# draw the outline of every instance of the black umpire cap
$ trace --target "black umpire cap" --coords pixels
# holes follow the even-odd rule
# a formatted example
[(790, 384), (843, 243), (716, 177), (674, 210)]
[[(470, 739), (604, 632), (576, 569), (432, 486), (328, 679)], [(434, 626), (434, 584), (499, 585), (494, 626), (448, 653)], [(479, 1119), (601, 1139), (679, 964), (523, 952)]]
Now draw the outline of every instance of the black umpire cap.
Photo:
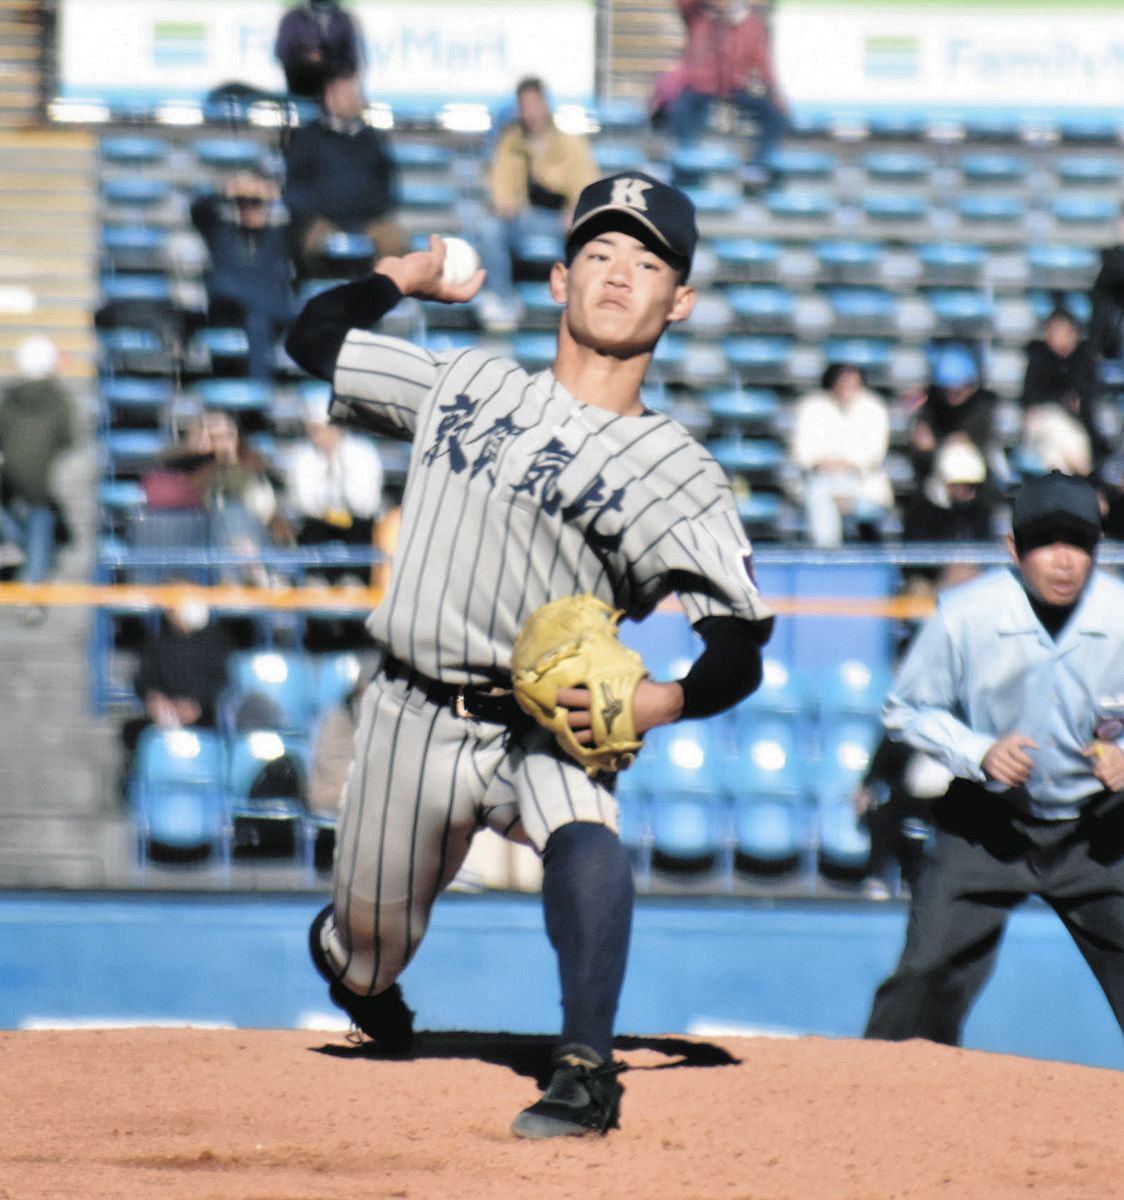
[(1012, 510), (1012, 528), (1019, 557), (1036, 548), (1060, 542), (1072, 545), (1093, 554), (1102, 534), (1101, 514), (1096, 491), (1088, 480), (1053, 471), (1046, 475), (1030, 478), (1020, 486), (1015, 495)]
[(566, 262), (570, 262), (579, 248), (598, 234), (607, 230), (620, 230), (635, 235), (651, 250), (680, 271), (684, 281), (689, 273), (698, 237), (694, 204), (685, 193), (646, 174), (638, 172), (623, 172), (592, 182), (580, 193), (566, 240)]

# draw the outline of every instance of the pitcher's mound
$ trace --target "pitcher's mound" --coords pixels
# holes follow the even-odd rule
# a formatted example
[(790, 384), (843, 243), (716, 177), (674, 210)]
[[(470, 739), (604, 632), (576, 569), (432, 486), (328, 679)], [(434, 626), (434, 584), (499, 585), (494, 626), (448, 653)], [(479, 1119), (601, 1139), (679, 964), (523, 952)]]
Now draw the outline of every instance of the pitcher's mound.
[(384, 1061), (333, 1033), (145, 1029), (0, 1033), (0, 1196), (8, 1200), (107, 1200), (158, 1197), (162, 1200), (515, 1200), (655, 1200), (1008, 1200), (1101, 1200), (1124, 1195), (1124, 1076), (1116, 1072), (935, 1046), (836, 1040), (621, 1038), (617, 1056), (627, 1062), (621, 1129), (606, 1136), (527, 1143), (509, 1135), (510, 1119), (538, 1096), (550, 1049), (545, 1039), (491, 1034), (423, 1034), (413, 1061)]

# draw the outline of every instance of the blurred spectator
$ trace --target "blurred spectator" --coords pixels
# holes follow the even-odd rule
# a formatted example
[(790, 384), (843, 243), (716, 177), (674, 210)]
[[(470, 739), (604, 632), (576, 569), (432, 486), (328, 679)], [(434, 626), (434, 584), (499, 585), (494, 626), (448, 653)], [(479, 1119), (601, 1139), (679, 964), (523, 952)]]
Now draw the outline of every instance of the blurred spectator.
[[(982, 487), (987, 477), (987, 467), (979, 450), (969, 440), (953, 438), (942, 445), (935, 457), (932, 472), (907, 503), (903, 517), (903, 542), (954, 542), (989, 541), (996, 533), (996, 496)], [(908, 567), (902, 572), (906, 589), (912, 591), (940, 588), (965, 580), (978, 572), (978, 567), (961, 564), (952, 564), (941, 567)]]
[(328, 399), (314, 398), (305, 407), (305, 438), (294, 447), (288, 459), (286, 474), (286, 501), (294, 523), (297, 543), (304, 545), (335, 541), (366, 546), (372, 546), (374, 524), (381, 511), (383, 470), (378, 451), (371, 440), (328, 422)]
[(323, 87), (323, 113), (314, 121), (297, 129), (287, 147), (284, 199), (292, 219), (292, 251), (299, 271), (306, 278), (326, 273), (323, 252), (326, 240), (338, 232), (365, 234), (373, 244), (375, 258), (405, 253), (408, 240), (395, 217), (397, 172), (385, 135), (367, 124), (364, 118), (364, 99), (359, 77), (348, 75), (332, 79)]
[(994, 393), (981, 386), (979, 368), (975, 357), (969, 349), (958, 344), (947, 344), (937, 351), (931, 374), (931, 383), (920, 404), (913, 412), (910, 431), (910, 446), (915, 486), (920, 488), (932, 472), (937, 451), (950, 438), (967, 439), (980, 451), (989, 470), (989, 479), (998, 473), (1005, 479), (1007, 468), (997, 439), (995, 418), (997, 399)]
[(210, 262), (205, 278), (208, 301), (208, 323), (213, 326), (239, 325), (246, 331), (249, 355), (248, 372), (251, 377), (268, 381), (275, 377), (277, 340), (295, 314), (286, 228), (288, 219), (280, 199), (279, 185), (264, 173), (244, 169), (224, 182), (222, 196), (208, 195), (193, 201), (190, 217), (208, 247)]
[[(155, 475), (182, 475), (182, 492), (193, 497), (209, 514), (210, 541), (215, 547), (254, 557), (271, 542), (289, 545), (293, 533), (279, 512), (277, 498), (264, 458), (242, 440), (236, 421), (226, 412), (209, 410), (190, 423), (181, 445), (167, 455)], [(255, 564), (248, 572), (251, 582), (267, 587), (270, 578), (262, 566)]]
[(754, 151), (746, 173), (746, 183), (765, 183), (769, 173), (769, 158), (788, 128), (787, 106), (779, 90), (774, 69), (767, 18), (762, 3), (748, 3), (744, 0), (678, 0), (680, 12), (686, 26), (686, 44), (680, 66), (659, 79), (651, 105), (657, 120), (665, 119), (674, 137), (684, 145), (694, 143), (706, 133), (714, 100), (725, 100), (754, 121), (759, 131)]
[[(1087, 475), (1111, 447), (1098, 428), (1096, 405), (1100, 391), (1097, 359), (1092, 343), (1082, 337), (1076, 318), (1064, 308), (1057, 308), (1047, 317), (1041, 338), (1033, 340), (1026, 347), (1026, 366), (1021, 403), (1025, 411), (1024, 431), (1049, 449), (1049, 433), (1061, 429), (1057, 460), (1052, 455), (1043, 468)], [(1067, 448), (1080, 440), (1079, 430), (1085, 433), (1083, 449), (1075, 453)], [(1034, 430), (1044, 416), (1047, 422), (1046, 433)], [(1068, 429), (1073, 424), (1078, 430)]]
[(539, 234), (562, 237), (581, 189), (598, 177), (598, 169), (586, 138), (562, 132), (556, 126), (542, 81), (536, 78), (524, 78), (516, 87), (518, 118), (503, 129), (497, 143), (489, 177), (493, 215), (477, 231), (478, 248), (488, 273), (485, 288), (477, 302), (481, 321), (490, 331), (509, 331), (518, 325), (519, 307), (513, 280), (513, 262), (521, 239)]
[[(127, 721), (121, 730), (126, 754), (121, 774), (124, 784), (131, 777), (133, 759), (141, 734), (150, 725), (168, 729), (190, 726), (216, 728), (220, 696), (227, 682), (227, 666), (232, 648), (227, 631), (213, 620), (204, 599), (186, 596), (165, 609), (158, 629), (147, 631), (141, 646), (133, 687), (144, 708), (144, 714)], [(183, 579), (171, 579), (169, 584), (184, 584)]]
[(851, 364), (833, 364), (826, 369), (820, 387), (797, 400), (790, 449), (791, 460), (802, 474), (801, 485), (808, 535), (815, 546), (837, 546), (844, 540), (845, 529), (866, 540), (877, 540), (879, 522), (895, 501), (885, 465), (889, 444), (889, 419), (886, 401), (865, 387), (860, 371)]
[(274, 49), (275, 56), (284, 71), (287, 89), (293, 97), (319, 99), (327, 81), (343, 75), (359, 75), (363, 60), (363, 48), (358, 26), (353, 16), (343, 11), (337, 0), (309, 0), (297, 4), (283, 15), (279, 24)]
[[(53, 487), (52, 474), (58, 457), (74, 443), (73, 413), (69, 395), (57, 376), (58, 350), (48, 337), (36, 335), (23, 340), (16, 348), (17, 380), (7, 385), (0, 399), (0, 539), (6, 547), (7, 565), (16, 565), (22, 556), (21, 580), (30, 584), (45, 581), (51, 569), (56, 546), (69, 540), (69, 530)], [(37, 606), (23, 614), (29, 624), (41, 620), (47, 610)]]
[(1094, 352), (1102, 358), (1113, 359), (1124, 357), (1124, 219), (1118, 225), (1116, 243), (1103, 248), (1100, 253), (1100, 267), (1091, 289), (1091, 302), (1090, 339)]

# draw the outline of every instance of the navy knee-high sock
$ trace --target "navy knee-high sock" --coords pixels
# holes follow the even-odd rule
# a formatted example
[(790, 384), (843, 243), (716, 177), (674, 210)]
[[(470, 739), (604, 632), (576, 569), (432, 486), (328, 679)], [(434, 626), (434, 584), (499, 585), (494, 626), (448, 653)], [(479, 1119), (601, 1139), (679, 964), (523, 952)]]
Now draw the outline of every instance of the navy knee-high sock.
[(558, 957), (563, 1013), (561, 1044), (580, 1043), (590, 1047), (606, 1061), (611, 1060), (613, 1028), (626, 965), (634, 897), (632, 876), (627, 853), (612, 830), (593, 823), (574, 823), (559, 828), (550, 836), (543, 854), (544, 876), (542, 890), (546, 929)]

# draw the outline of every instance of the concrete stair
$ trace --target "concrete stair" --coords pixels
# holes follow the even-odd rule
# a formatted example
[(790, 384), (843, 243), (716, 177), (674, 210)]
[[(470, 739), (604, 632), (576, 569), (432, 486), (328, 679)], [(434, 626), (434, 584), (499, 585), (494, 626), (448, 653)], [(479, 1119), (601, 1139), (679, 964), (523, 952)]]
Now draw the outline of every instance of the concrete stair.
[(98, 215), (95, 180), (95, 140), (85, 132), (47, 130), (0, 130), (0, 158), (6, 166), (0, 177), (0, 377), (12, 373), (14, 348), (30, 333), (47, 333), (64, 353), (63, 376), (77, 380), (93, 376), (96, 364), (96, 347), (91, 318), (96, 302), (96, 276)]

